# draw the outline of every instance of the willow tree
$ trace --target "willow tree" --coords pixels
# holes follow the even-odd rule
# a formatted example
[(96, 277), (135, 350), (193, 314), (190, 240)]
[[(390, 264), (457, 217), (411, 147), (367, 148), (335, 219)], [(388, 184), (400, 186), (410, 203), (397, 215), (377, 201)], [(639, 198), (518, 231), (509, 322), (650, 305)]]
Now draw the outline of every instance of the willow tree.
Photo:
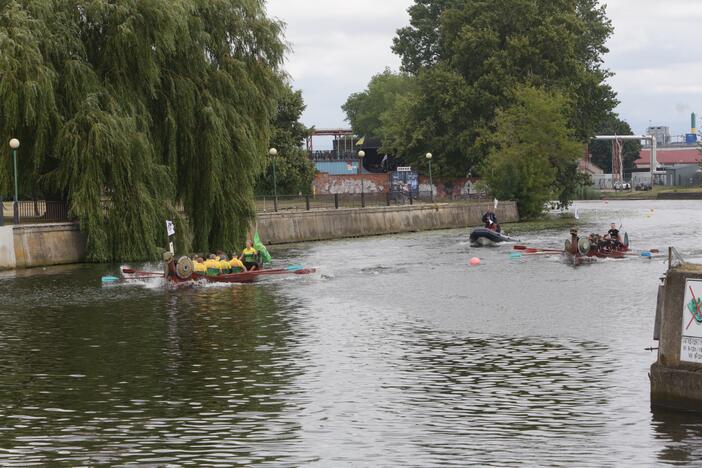
[[(263, 0), (126, 0), (114, 3), (104, 0), (0, 0), (0, 135), (6, 141), (14, 135), (21, 139), (21, 193), (49, 193), (65, 197), (87, 236), (91, 260), (154, 258), (164, 240), (164, 219), (177, 217), (177, 207), (183, 207), (190, 229), (182, 218), (178, 224), (198, 249), (231, 248), (241, 243), (254, 215), (253, 183), (264, 166), (270, 132), (269, 125), (282, 84), (280, 67), (285, 50), (279, 22), (267, 18)], [(7, 159), (0, 164), (0, 193), (9, 192), (10, 177)]]

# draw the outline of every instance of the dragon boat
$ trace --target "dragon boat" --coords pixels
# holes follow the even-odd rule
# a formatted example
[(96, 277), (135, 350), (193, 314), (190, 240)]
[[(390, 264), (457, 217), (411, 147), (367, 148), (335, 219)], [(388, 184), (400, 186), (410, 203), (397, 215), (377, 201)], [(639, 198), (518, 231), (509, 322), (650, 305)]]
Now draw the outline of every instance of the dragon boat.
[(629, 251), (629, 239), (627, 233), (624, 234), (623, 242), (614, 242), (610, 240), (605, 240), (599, 236), (593, 234), (587, 238), (579, 238), (577, 229), (570, 229), (571, 238), (566, 240), (563, 252), (563, 255), (567, 262), (577, 265), (594, 261), (598, 258), (609, 258), (620, 259), (625, 257)]
[(186, 256), (182, 256), (176, 262), (174, 256), (164, 255), (165, 271), (165, 278), (172, 283), (178, 284), (198, 282), (219, 283), (253, 283), (263, 277), (271, 276), (292, 275), (304, 275), (313, 273), (317, 270), (314, 268), (305, 268), (301, 266), (290, 266), (285, 268), (269, 269), (264, 269), (261, 264), (257, 270), (219, 275), (214, 276), (201, 274), (194, 272), (192, 260)]
[(252, 271), (224, 274), (214, 276), (201, 274), (194, 271), (192, 260), (186, 256), (182, 256), (176, 261), (173, 255), (168, 252), (164, 255), (164, 271), (141, 271), (128, 268), (121, 268), (121, 278), (110, 276), (105, 276), (101, 279), (103, 284), (127, 283), (136, 280), (146, 280), (156, 278), (165, 278), (170, 284), (183, 285), (201, 283), (252, 283), (269, 276), (295, 275), (308, 275), (316, 272), (316, 268), (307, 268), (296, 265), (283, 268), (267, 269), (261, 268)]

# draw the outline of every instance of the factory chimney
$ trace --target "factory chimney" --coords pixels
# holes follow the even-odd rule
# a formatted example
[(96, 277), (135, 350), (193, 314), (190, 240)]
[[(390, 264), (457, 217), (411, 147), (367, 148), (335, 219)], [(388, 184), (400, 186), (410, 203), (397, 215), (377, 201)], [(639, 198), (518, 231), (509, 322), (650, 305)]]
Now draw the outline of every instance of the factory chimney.
[(698, 137), (696, 125), (696, 115), (693, 111), (693, 113), (691, 113), (691, 128), (690, 133), (686, 134), (686, 136), (685, 140), (686, 144), (691, 145), (696, 144)]

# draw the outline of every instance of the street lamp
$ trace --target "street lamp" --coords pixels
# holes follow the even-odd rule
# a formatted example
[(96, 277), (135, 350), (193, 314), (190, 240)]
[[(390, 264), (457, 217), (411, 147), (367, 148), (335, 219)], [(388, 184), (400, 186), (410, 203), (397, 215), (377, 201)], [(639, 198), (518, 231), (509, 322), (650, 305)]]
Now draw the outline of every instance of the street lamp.
[(13, 216), (13, 221), (15, 225), (19, 224), (18, 196), (18, 182), (17, 159), (17, 149), (20, 145), (20, 141), (16, 138), (10, 139), (9, 145), (12, 150), (13, 154), (14, 180), (14, 193)]
[(365, 207), (364, 190), (364, 180), (362, 175), (362, 171), (363, 159), (366, 155), (364, 151), (360, 150), (358, 153), (359, 163), (358, 169), (358, 173), (361, 177), (361, 183), (362, 187), (361, 196), (361, 203), (363, 209)]
[(276, 169), (276, 157), (278, 153), (276, 148), (269, 148), (269, 154), (272, 159), (273, 180), (274, 190), (274, 211), (277, 212), (277, 207), (278, 203), (277, 196), (277, 192)]
[(433, 156), (431, 153), (427, 153), (425, 156), (428, 161), (429, 167), (429, 177), (431, 196), (431, 200), (432, 204), (434, 202), (433, 187), (432, 172), (432, 168), (431, 164)]

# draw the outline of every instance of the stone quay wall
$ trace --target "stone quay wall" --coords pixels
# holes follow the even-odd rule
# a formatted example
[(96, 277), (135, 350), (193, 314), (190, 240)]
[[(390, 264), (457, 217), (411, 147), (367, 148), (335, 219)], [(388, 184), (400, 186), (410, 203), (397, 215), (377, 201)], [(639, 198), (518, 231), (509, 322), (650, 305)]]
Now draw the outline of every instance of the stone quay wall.
[(77, 223), (55, 223), (51, 224), (45, 224), (10, 226), (0, 227), (0, 270), (79, 263), (85, 260), (85, 236), (81, 232)]
[[(465, 228), (480, 225), (482, 214), (493, 206), (493, 202), (476, 202), (472, 203), (456, 203), (412, 205), (358, 209), (321, 210), (263, 214), (258, 216), (258, 228), (263, 242), (269, 244), (279, 244), (392, 234), (440, 229)], [(503, 223), (519, 221), (515, 202), (501, 202), (496, 211), (498, 219)]]
[[(380, 235), (438, 229), (463, 228), (479, 225), (482, 214), (492, 206), (492, 202), (408, 205), (403, 206), (297, 211), (259, 214), (258, 226), (262, 241), (268, 245)], [(6, 270), (78, 263), (85, 262), (86, 240), (77, 223), (56, 223), (0, 227), (0, 270)], [(496, 213), (500, 222), (514, 222), (519, 219), (515, 202), (501, 202)]]
[(696, 338), (702, 334), (702, 324), (695, 320), (685, 300), (691, 288), (698, 299), (702, 289), (702, 265), (684, 264), (668, 271), (664, 284), (659, 290), (659, 295), (654, 338), (659, 340), (658, 360), (650, 368), (651, 400), (652, 406), (678, 410), (702, 412), (702, 338)]

